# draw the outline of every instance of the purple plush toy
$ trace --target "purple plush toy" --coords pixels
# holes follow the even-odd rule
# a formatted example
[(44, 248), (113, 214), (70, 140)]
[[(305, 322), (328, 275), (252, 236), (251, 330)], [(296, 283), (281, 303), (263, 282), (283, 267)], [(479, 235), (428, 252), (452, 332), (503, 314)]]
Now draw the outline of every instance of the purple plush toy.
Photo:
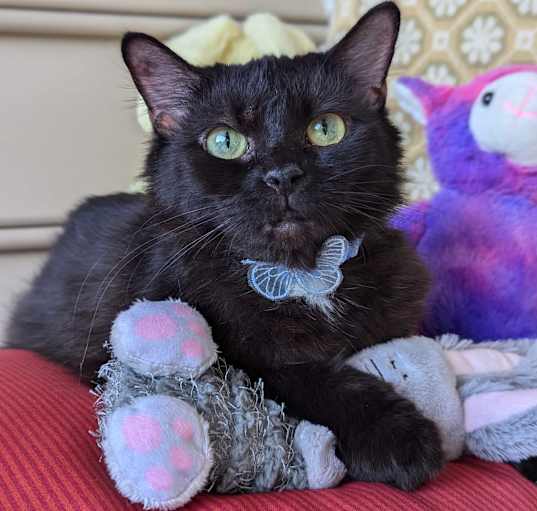
[(400, 78), (395, 84), (396, 94), (402, 107), (426, 127), (429, 156), (441, 189), (432, 200), (411, 205), (396, 215), (392, 224), (406, 232), (429, 268), (434, 280), (424, 323), (424, 333), (431, 336), (448, 332), (476, 340), (529, 337), (537, 335), (537, 65), (503, 67), (484, 74), (468, 84), (456, 87), (434, 86), (416, 78)]

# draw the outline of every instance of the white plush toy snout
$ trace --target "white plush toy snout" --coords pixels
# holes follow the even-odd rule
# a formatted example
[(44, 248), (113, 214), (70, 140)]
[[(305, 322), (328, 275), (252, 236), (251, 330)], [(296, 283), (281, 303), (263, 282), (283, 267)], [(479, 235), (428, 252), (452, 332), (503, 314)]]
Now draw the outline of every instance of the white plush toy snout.
[(469, 123), (471, 132), (480, 148), (485, 151), (503, 154), (513, 163), (525, 167), (537, 167), (537, 73), (531, 72), (520, 72), (507, 75), (492, 82), (483, 89), (472, 107)]

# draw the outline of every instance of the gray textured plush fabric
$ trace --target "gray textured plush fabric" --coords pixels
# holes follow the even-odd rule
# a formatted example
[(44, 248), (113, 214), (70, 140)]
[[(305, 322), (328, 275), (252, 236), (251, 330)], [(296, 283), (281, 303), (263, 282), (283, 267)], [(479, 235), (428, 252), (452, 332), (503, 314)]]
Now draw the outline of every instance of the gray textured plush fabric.
[(141, 300), (119, 314), (112, 328), (109, 347), (113, 358), (101, 368), (99, 376), (104, 382), (98, 389), (97, 413), (99, 420), (100, 443), (110, 475), (123, 495), (152, 509), (173, 509), (188, 502), (199, 491), (207, 489), (222, 493), (332, 487), (338, 484), (347, 472), (335, 453), (336, 438), (326, 427), (286, 417), (282, 406), (265, 398), (261, 382), (252, 383), (244, 372), (227, 366), (217, 355), (210, 328), (200, 313), (178, 299), (154, 302)]
[(213, 452), (214, 464), (209, 477), (210, 488), (221, 493), (292, 488), (307, 488), (308, 484), (303, 457), (294, 449), (293, 440), (297, 421), (285, 416), (283, 407), (270, 400), (265, 400), (261, 383), (252, 385), (244, 372), (228, 367), (220, 359), (216, 365), (195, 379), (176, 376), (153, 377), (141, 375), (114, 359), (102, 366), (99, 376), (105, 380), (105, 385), (99, 388), (98, 414), (101, 430), (105, 429), (104, 421), (111, 411), (134, 400), (140, 396), (165, 395), (180, 398), (196, 407), (209, 423), (209, 431)]
[[(474, 455), (483, 459), (500, 462), (518, 462), (537, 455), (537, 406), (526, 411), (512, 415), (507, 420), (487, 425), (466, 433), (466, 450)], [(478, 348), (492, 348), (504, 352), (515, 353), (524, 358), (509, 372), (499, 372), (468, 376), (459, 376), (458, 381), (458, 390), (463, 400), (483, 393), (530, 389), (537, 389), (537, 343), (535, 339), (497, 341), (479, 343)], [(471, 341), (463, 340), (458, 340), (457, 336), (446, 335), (438, 339), (444, 347), (449, 346), (449, 349), (466, 349), (474, 345)]]
[(514, 415), (507, 420), (497, 423), (488, 425), (466, 434), (466, 446), (468, 451), (479, 458), (500, 462), (519, 462), (537, 455), (537, 407), (526, 412)]
[[(264, 399), (263, 384), (251, 382), (244, 372), (228, 366), (217, 355), (209, 327), (201, 315), (179, 300), (159, 302), (139, 301), (119, 315), (112, 329), (110, 347), (113, 357), (99, 372), (104, 384), (98, 390), (99, 398), (97, 404), (101, 444), (110, 473), (123, 495), (150, 508), (171, 509), (183, 504), (203, 488), (222, 493), (332, 487), (344, 477), (345, 468), (335, 454), (335, 436), (326, 428), (287, 417), (281, 405)], [(481, 458), (499, 461), (517, 461), (537, 454), (537, 409), (531, 401), (520, 399), (525, 411), (492, 423), (486, 412), (495, 408), (482, 399), (482, 395), (496, 398), (495, 392), (521, 390), (534, 396), (537, 385), (537, 343), (529, 339), (475, 344), (451, 334), (435, 339), (415, 337), (387, 342), (359, 352), (349, 359), (348, 364), (391, 383), (400, 394), (413, 401), (421, 412), (438, 425), (447, 459), (459, 458), (464, 448)], [(506, 367), (510, 369), (455, 377), (456, 366), (475, 374), (473, 359), (478, 371)], [(465, 411), (470, 403), (477, 404), (467, 416), (485, 420), (475, 422), (465, 431)], [(512, 411), (513, 396), (503, 394), (504, 410)], [(452, 357), (459, 350), (469, 351)], [(509, 353), (501, 356), (493, 350)]]

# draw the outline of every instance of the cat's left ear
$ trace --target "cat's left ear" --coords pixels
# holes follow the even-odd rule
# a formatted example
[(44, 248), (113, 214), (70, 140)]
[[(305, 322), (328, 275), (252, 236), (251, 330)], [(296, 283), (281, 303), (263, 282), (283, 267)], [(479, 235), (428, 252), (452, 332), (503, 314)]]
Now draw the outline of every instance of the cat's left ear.
[(394, 52), (400, 25), (400, 11), (394, 2), (383, 2), (366, 13), (338, 44), (333, 47), (328, 53), (329, 60), (344, 67), (346, 72), (354, 79), (357, 89), (364, 92), (368, 101), (375, 107), (383, 108), (386, 100), (386, 79)]
[(123, 57), (138, 90), (146, 103), (151, 121), (156, 132), (163, 136), (168, 136), (176, 131), (181, 120), (188, 108), (193, 94), (200, 82), (200, 76), (199, 71), (177, 55), (172, 50), (152, 37), (141, 33), (127, 33), (122, 39), (122, 51)]

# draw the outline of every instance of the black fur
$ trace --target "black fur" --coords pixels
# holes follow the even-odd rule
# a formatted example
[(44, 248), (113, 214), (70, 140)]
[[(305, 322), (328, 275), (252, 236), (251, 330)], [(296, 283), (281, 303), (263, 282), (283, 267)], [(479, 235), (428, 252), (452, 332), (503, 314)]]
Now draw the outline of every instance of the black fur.
[[(353, 478), (391, 483), (405, 489), (415, 488), (435, 475), (443, 463), (437, 428), (386, 383), (342, 365), (341, 360), (369, 345), (416, 333), (428, 280), (422, 266), (401, 235), (385, 226), (388, 215), (401, 203), (398, 134), (387, 118), (384, 106), (384, 82), (398, 27), (398, 11), (390, 2), (374, 10), (330, 54), (312, 54), (296, 58), (264, 58), (242, 66), (191, 67), (153, 39), (139, 34), (126, 35), (123, 46), (125, 60), (148, 105), (156, 131), (145, 172), (150, 188), (148, 195), (117, 195), (89, 199), (69, 216), (64, 232), (31, 289), (19, 302), (10, 325), (11, 345), (35, 350), (91, 378), (108, 356), (103, 347), (115, 315), (138, 298), (157, 300), (179, 296), (200, 310), (212, 325), (214, 337), (228, 361), (247, 370), (253, 378), (263, 377), (268, 395), (284, 401), (292, 414), (330, 427), (339, 438), (339, 450)], [(243, 258), (284, 262), (292, 266), (311, 267), (321, 243), (333, 233), (352, 238), (366, 233), (361, 254), (343, 265), (344, 281), (334, 296), (334, 319), (300, 301), (269, 302), (248, 288)], [(203, 148), (206, 131), (224, 123), (249, 136), (249, 150), (241, 159), (228, 161), (212, 157)], [(304, 133), (311, 118), (324, 112), (337, 112), (346, 122), (348, 132), (340, 144), (326, 147), (311, 146)], [(279, 193), (263, 181), (268, 171), (287, 168), (299, 169), (302, 174), (289, 193)], [(291, 229), (281, 228), (281, 221), (291, 222)]]
[(537, 457), (531, 457), (518, 463), (511, 464), (525, 477), (532, 482), (537, 483)]

